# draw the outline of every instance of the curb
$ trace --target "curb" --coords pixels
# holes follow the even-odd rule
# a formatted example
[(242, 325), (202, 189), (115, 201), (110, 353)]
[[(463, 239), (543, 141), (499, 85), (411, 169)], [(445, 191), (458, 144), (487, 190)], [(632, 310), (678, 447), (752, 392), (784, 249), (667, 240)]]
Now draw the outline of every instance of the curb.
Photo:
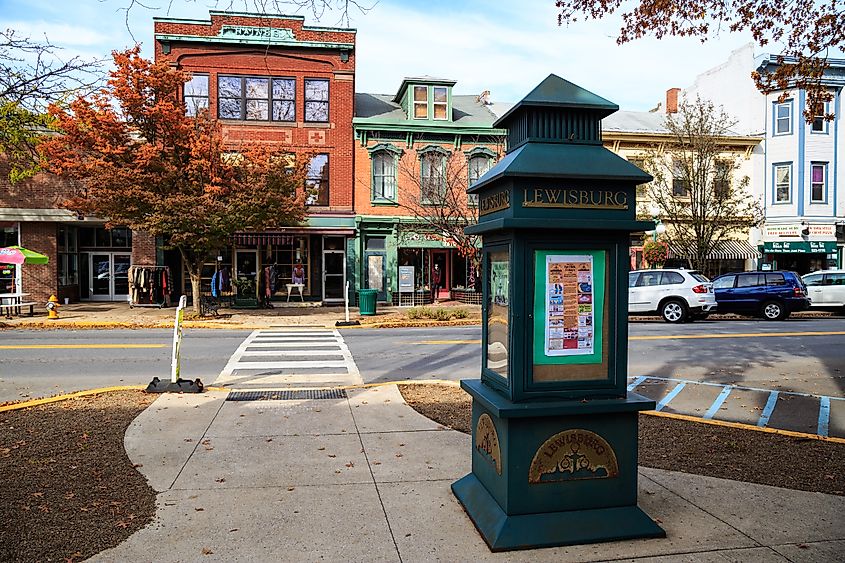
[[(132, 390), (143, 390), (148, 387), (145, 385), (127, 385), (125, 386), (114, 386), (81, 391), (53, 396), (45, 398), (16, 402), (0, 406), (0, 413), (28, 408), (82, 397), (108, 393)], [(206, 390), (213, 391), (230, 391), (229, 389), (218, 387), (205, 387)]]

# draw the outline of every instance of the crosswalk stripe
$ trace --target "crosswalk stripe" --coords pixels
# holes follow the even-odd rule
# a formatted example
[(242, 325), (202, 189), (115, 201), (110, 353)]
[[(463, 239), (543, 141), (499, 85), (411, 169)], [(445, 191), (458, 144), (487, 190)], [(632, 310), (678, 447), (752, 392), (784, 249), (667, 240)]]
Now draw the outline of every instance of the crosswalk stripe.
[(348, 348), (339, 332), (331, 329), (325, 330), (292, 331), (275, 329), (259, 329), (253, 331), (237, 348), (214, 383), (231, 387), (281, 385), (354, 385), (362, 383), (359, 371)]

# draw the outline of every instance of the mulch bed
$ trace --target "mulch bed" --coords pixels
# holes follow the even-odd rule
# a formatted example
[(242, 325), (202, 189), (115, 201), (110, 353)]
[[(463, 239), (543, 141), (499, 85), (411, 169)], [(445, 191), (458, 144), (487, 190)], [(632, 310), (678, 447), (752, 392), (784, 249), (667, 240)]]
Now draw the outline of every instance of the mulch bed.
[[(768, 485), (792, 489), (845, 496), (845, 472), (842, 468), (845, 457), (845, 444), (813, 439), (794, 437), (641, 414), (639, 418), (639, 464), (643, 466)], [(443, 425), (465, 433), (471, 433), (471, 403), (469, 395), (457, 386), (406, 384), (399, 387), (406, 402), (423, 415)]]
[(155, 512), (155, 493), (126, 455), (123, 444), (125, 430), (133, 419), (156, 398), (141, 392), (127, 391), (96, 395), (0, 413), (0, 523), (0, 561), (77, 561), (117, 545), (151, 521)]

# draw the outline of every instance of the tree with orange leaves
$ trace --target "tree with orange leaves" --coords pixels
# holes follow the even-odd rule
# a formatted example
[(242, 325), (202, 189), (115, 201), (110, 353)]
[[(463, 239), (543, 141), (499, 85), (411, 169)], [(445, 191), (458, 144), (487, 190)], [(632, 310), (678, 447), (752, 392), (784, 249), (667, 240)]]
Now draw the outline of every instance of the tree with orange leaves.
[(300, 223), (305, 215), (304, 163), (295, 164), (287, 154), (279, 153), (259, 144), (225, 145), (219, 124), (205, 113), (189, 118), (177, 93), (190, 76), (163, 63), (153, 63), (141, 57), (138, 48), (113, 53), (115, 66), (105, 87), (90, 97), (79, 97), (66, 108), (51, 105), (50, 112), (60, 133), (39, 145), (46, 169), (73, 181), (77, 187), (76, 195), (65, 206), (77, 212), (107, 218), (109, 226), (123, 226), (163, 237), (167, 246), (179, 250), (190, 274), (194, 312), (200, 312), (200, 270), (217, 249), (227, 246), (237, 231), (273, 228)]
[(778, 64), (771, 70), (754, 71), (751, 76), (760, 92), (767, 93), (794, 87), (807, 91), (807, 108), (803, 115), (809, 124), (820, 114), (830, 121), (834, 114), (824, 112), (825, 103), (831, 101), (833, 96), (822, 80), (830, 58), (840, 57), (845, 50), (845, 4), (837, 0), (630, 0), (556, 0), (559, 25), (575, 22), (579, 19), (602, 19), (621, 11), (622, 25), (617, 40), (619, 45), (650, 35), (660, 39), (666, 36), (697, 37), (703, 42), (719, 35), (721, 31), (748, 32), (761, 47), (771, 46), (776, 52)]

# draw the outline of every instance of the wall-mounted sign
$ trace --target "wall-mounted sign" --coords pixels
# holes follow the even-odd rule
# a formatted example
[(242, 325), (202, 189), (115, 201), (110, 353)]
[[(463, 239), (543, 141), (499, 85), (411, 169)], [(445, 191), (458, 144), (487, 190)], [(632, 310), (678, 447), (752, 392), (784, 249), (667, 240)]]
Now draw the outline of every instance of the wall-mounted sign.
[(808, 229), (810, 237), (825, 238), (835, 239), (835, 225), (831, 224), (811, 224), (807, 225), (793, 224), (777, 224), (773, 225), (763, 225), (763, 237), (771, 239), (775, 239), (783, 237), (801, 237), (803, 229)]
[(625, 191), (617, 190), (599, 190), (563, 188), (557, 189), (533, 188), (525, 188), (522, 204), (523, 207), (558, 208), (577, 209), (603, 209), (624, 210), (628, 209), (628, 195)]
[(544, 442), (534, 455), (529, 471), (529, 483), (534, 484), (576, 480), (613, 478), (618, 476), (619, 471), (615, 452), (605, 439), (593, 432), (581, 429), (571, 429), (556, 434)]
[(836, 252), (837, 243), (833, 241), (770, 241), (764, 243), (763, 251), (767, 253), (785, 253), (789, 254), (798, 253), (817, 253), (831, 254)]
[(479, 203), (479, 215), (483, 216), (484, 215), (505, 209), (510, 208), (510, 195), (508, 191), (502, 191), (492, 195), (480, 198)]

